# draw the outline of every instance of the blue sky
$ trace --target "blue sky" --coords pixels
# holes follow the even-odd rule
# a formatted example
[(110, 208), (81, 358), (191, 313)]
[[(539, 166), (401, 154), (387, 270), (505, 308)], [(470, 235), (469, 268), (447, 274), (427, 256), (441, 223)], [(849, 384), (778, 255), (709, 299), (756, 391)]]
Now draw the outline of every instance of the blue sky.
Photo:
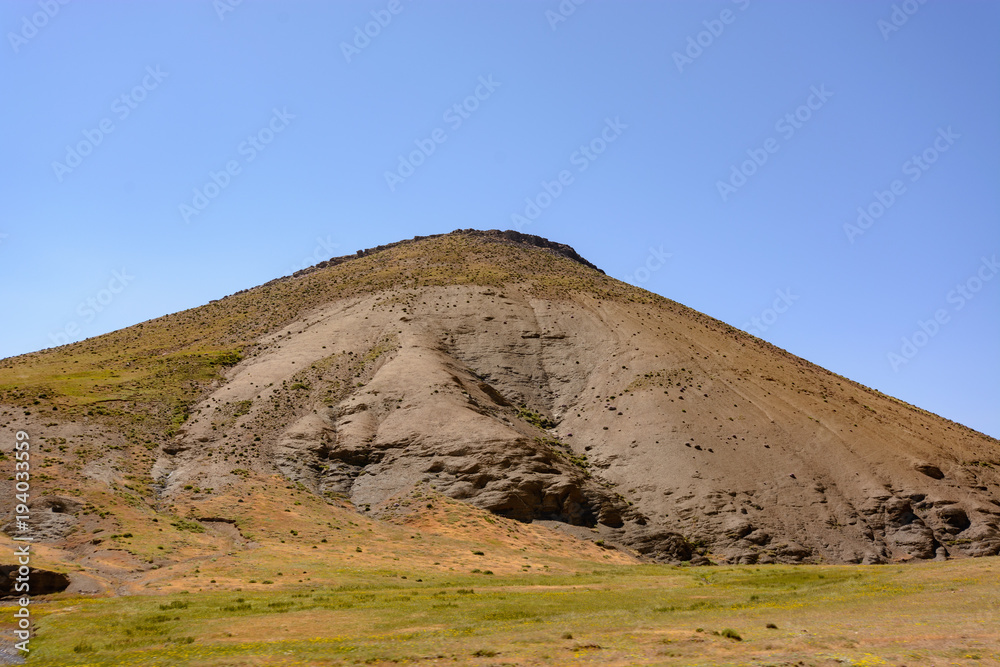
[(316, 2), (235, 0), (163, 2), (7, 1), (0, 5), (2, 113), (0, 184), (1, 357), (95, 335), (196, 305), (358, 248), (458, 228), (515, 228), (569, 244), (607, 272), (733, 324), (845, 376), (995, 436), (1000, 436), (1000, 224), (1000, 4), (982, 1), (763, 2), (441, 1)]

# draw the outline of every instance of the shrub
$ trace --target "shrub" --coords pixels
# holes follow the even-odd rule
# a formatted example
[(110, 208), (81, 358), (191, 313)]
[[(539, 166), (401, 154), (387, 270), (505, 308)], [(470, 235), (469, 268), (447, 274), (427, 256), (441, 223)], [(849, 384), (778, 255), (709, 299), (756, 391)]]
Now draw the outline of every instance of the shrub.
[(239, 351), (227, 351), (216, 354), (209, 362), (210, 365), (232, 366), (237, 364), (242, 360), (242, 356)]
[(521, 407), (518, 412), (518, 417), (531, 424), (542, 429), (547, 429), (554, 428), (557, 424), (553, 421), (536, 412), (533, 411), (526, 407)]
[(176, 600), (167, 604), (163, 604), (159, 605), (160, 610), (182, 609), (186, 609), (189, 605), (189, 603)]
[(204, 533), (206, 528), (196, 521), (190, 521), (182, 518), (177, 521), (170, 524), (172, 526), (178, 529), (197, 533)]

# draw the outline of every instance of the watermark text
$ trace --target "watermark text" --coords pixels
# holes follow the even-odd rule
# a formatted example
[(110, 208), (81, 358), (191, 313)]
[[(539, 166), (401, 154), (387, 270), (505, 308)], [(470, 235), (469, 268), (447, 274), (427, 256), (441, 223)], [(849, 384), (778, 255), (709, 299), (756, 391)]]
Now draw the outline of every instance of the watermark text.
[(30, 543), (34, 538), (28, 534), (30, 527), (30, 510), (29, 506), (30, 494), (30, 437), (25, 431), (18, 431), (15, 435), (14, 455), (15, 467), (14, 483), (15, 498), (15, 534), (12, 539), (19, 543), (14, 552), (17, 563), (17, 570), (9, 575), (14, 581), (13, 591), (22, 594), (18, 599), (14, 616), (15, 629), (14, 634), (20, 641), (14, 645), (20, 651), (28, 653), (31, 636), (30, 563), (31, 554)]
[[(516, 212), (511, 215), (511, 221), (517, 231), (538, 218), (575, 180), (572, 172), (568, 168), (558, 172), (552, 181), (541, 180), (541, 188), (536, 195), (525, 198), (525, 206), (521, 212)], [(576, 167), (578, 174), (586, 171), (594, 161), (607, 150), (608, 146), (617, 140), (628, 126), (620, 121), (620, 116), (613, 119), (606, 117), (604, 126), (598, 135), (585, 144), (581, 144), (569, 157), (570, 164)]]

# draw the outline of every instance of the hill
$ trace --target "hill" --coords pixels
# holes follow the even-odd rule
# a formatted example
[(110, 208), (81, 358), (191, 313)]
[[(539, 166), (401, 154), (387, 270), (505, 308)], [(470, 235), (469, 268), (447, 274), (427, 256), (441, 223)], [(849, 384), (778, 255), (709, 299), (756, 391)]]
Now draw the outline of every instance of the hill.
[[(433, 568), (469, 568), (486, 550), (491, 571), (520, 571), (523, 565), (584, 570), (594, 562), (871, 563), (1000, 554), (1000, 442), (850, 381), (696, 311), (608, 277), (566, 245), (515, 232), (461, 230), (358, 252), (195, 308), (78, 343), (0, 361), (0, 424), (5, 464), (12, 467), (13, 432), (25, 430), (33, 442), (32, 525), (39, 542), (37, 566), (71, 573), (73, 591), (168, 589), (212, 571), (215, 587), (255, 586), (290, 558), (305, 577), (331, 577), (350, 562), (390, 566), (400, 557)], [(5, 478), (1, 492), (12, 498), (14, 480)]]

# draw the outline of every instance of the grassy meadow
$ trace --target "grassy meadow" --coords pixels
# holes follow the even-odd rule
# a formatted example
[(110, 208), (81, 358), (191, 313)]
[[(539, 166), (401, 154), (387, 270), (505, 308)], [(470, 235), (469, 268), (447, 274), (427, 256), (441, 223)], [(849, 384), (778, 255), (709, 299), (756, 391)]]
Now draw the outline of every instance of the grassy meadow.
[[(647, 565), (608, 566), (574, 574), (528, 573), (504, 575), (428, 571), (341, 569), (337, 585), (298, 584), (271, 591), (173, 592), (169, 594), (92, 599), (61, 595), (35, 605), (37, 630), (28, 664), (42, 666), (85, 665), (158, 665), (167, 666), (418, 664), (502, 665), (1000, 665), (1000, 586), (997, 581), (1000, 558), (887, 566), (769, 566), (691, 567)], [(1, 611), (10, 619), (13, 607)]]

